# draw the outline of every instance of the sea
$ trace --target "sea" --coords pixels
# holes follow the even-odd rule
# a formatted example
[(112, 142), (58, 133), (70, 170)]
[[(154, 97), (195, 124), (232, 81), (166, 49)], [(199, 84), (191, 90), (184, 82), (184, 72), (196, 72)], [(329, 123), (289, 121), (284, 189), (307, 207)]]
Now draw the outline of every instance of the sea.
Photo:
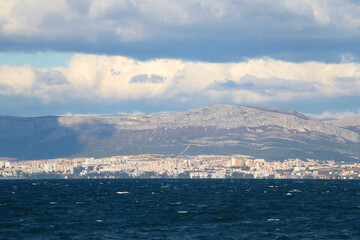
[(201, 179), (123, 179), (115, 180), (0, 180), (0, 239), (149, 239), (318, 239), (360, 239), (360, 180), (311, 180)]

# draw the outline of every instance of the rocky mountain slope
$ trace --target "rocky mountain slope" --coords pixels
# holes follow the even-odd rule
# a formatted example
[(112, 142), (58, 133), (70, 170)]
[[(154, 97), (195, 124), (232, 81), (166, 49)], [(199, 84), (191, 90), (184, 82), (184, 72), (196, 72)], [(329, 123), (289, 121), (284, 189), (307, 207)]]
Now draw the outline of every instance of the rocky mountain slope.
[(0, 117), (0, 157), (12, 157), (20, 159), (31, 159), (78, 156), (93, 156), (97, 157), (114, 155), (148, 153), (157, 153), (177, 155), (182, 154), (244, 154), (271, 160), (279, 160), (296, 157), (303, 158), (328, 159), (351, 161), (356, 161), (360, 156), (359, 131), (333, 121), (323, 122), (317, 119), (297, 112), (273, 108), (242, 106), (223, 104), (218, 104), (198, 108), (183, 112), (128, 116), (124, 115), (80, 116), (57, 116), (30, 118), (12, 117)]
[(351, 130), (356, 132), (360, 134), (360, 116), (353, 116), (351, 117), (347, 117), (339, 120), (335, 120), (327, 121), (325, 122), (342, 128), (343, 128)]

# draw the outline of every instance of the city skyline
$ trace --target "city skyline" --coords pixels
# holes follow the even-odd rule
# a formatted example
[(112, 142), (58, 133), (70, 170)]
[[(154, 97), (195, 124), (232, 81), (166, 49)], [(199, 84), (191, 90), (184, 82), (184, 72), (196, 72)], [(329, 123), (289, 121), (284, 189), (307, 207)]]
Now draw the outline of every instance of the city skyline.
[(134, 178), (182, 178), (199, 179), (208, 178), (223, 179), (227, 178), (266, 179), (360, 179), (360, 163), (337, 163), (331, 160), (321, 160), (308, 159), (304, 160), (298, 159), (285, 159), (281, 161), (266, 161), (266, 159), (257, 159), (252, 156), (244, 155), (222, 155), (168, 156), (160, 154), (144, 154), (140, 155), (116, 156), (101, 158), (68, 158), (36, 160), (17, 162), (11, 162), (4, 159), (0, 159), (0, 179), (49, 179), (53, 178), (72, 179)]

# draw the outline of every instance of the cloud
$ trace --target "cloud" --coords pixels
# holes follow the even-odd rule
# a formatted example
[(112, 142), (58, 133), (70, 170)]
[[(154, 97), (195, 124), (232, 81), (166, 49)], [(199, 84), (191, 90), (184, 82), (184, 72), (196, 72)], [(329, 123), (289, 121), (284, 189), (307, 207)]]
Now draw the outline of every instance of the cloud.
[(35, 81), (36, 74), (30, 66), (19, 67), (15, 67), (7, 65), (2, 65), (0, 68), (0, 94), (9, 96), (14, 95), (25, 95), (31, 94), (31, 88)]
[(245, 75), (239, 79), (239, 81), (228, 80), (224, 81), (216, 82), (209, 87), (209, 89), (221, 90), (225, 91), (234, 90), (250, 90), (255, 92), (267, 94), (272, 93), (276, 91), (283, 91), (281, 90), (290, 91), (302, 91), (300, 92), (314, 91), (316, 87), (315, 83), (310, 83), (299, 80), (295, 81), (288, 81), (287, 79), (273, 78), (267, 78), (259, 79), (258, 77), (250, 75)]
[[(135, 1), (125, 0), (107, 0), (83, 1), (61, 0), (54, 2), (46, 2), (39, 0), (26, 1), (18, 0), (8, 1), (2, 0), (2, 8), (0, 16), (3, 23), (1, 29), (3, 34), (9, 36), (34, 36), (39, 35), (50, 38), (66, 35), (67, 36), (75, 35), (84, 37), (89, 36), (100, 36), (103, 32), (121, 36), (126, 40), (131, 40), (135, 34), (135, 40), (144, 32), (144, 37), (154, 37), (154, 33), (162, 33), (162, 37), (166, 34), (162, 31), (170, 31), (165, 27), (190, 26), (198, 26), (205, 25), (212, 28), (229, 24), (231, 28), (237, 28), (244, 29), (265, 24), (264, 28), (271, 26), (279, 30), (290, 31), (292, 27), (327, 26), (341, 29), (345, 28), (354, 33), (359, 33), (360, 6), (353, 1), (326, 1), (320, 0), (310, 1), (296, 0), (268, 1), (262, 0), (254, 2), (248, 1), (224, 1), (220, 2), (216, 0), (185, 0), (180, 2), (175, 0), (162, 0), (158, 1), (148, 0)], [(288, 21), (284, 27), (284, 18)], [(208, 22), (216, 24), (210, 27)], [(160, 31), (155, 30), (160, 26)], [(242, 24), (236, 27), (238, 23)]]
[[(174, 0), (96, 0), (92, 1), (88, 0), (77, 1), (69, 0), (46, 1), (38, 0), (27, 1), (19, 0), (0, 0), (1, 5), (0, 14), (0, 38), (4, 49), (29, 50), (28, 49), (83, 52), (101, 52), (111, 54), (121, 53), (143, 55), (149, 52), (155, 53), (161, 51), (165, 52), (174, 51), (178, 57), (185, 49), (187, 55), (195, 55), (198, 51), (200, 56), (219, 49), (235, 56), (245, 52), (249, 45), (258, 44), (253, 51), (260, 51), (260, 56), (266, 55), (275, 48), (283, 49), (282, 54), (290, 54), (289, 51), (303, 52), (311, 44), (310, 54), (317, 47), (316, 51), (339, 51), (346, 52), (347, 46), (352, 45), (355, 52), (360, 34), (360, 4), (351, 0), (341, 0), (325, 1), (321, 0), (307, 1), (302, 0), (250, 1), (187, 0), (180, 1)], [(336, 42), (338, 50), (334, 50), (331, 40)], [(352, 44), (345, 40), (354, 40)], [(324, 40), (329, 43), (324, 45)], [(213, 46), (219, 46), (215, 50)]]
[(22, 96), (41, 100), (45, 102), (66, 102), (70, 103), (74, 100), (82, 100), (97, 103), (109, 102), (114, 103), (120, 103), (145, 100), (150, 101), (194, 102), (200, 101), (204, 104), (216, 102), (224, 102), (240, 104), (256, 104), (276, 102), (299, 101), (313, 99), (332, 99), (342, 97), (360, 96), (360, 64), (354, 63), (327, 64), (319, 62), (310, 62), (298, 63), (276, 60), (271, 58), (249, 59), (243, 62), (223, 63), (196, 62), (173, 59), (158, 59), (143, 61), (121, 56), (113, 56), (78, 54), (70, 60), (67, 67), (43, 68), (37, 68), (29, 66), (14, 66), (4, 65), (0, 66), (0, 95), (7, 96)]
[(155, 74), (151, 74), (150, 76), (146, 74), (139, 74), (141, 75), (137, 75), (131, 78), (130, 83), (162, 83), (164, 82), (164, 78), (161, 76)]
[(349, 53), (343, 53), (339, 56), (341, 57), (341, 62), (343, 63), (347, 63), (354, 62), (356, 58), (355, 57), (353, 54)]
[(324, 120), (331, 119), (342, 119), (346, 117), (350, 117), (360, 115), (360, 108), (357, 112), (347, 111), (324, 111), (323, 113), (316, 115), (311, 115), (313, 116), (320, 119), (326, 119)]

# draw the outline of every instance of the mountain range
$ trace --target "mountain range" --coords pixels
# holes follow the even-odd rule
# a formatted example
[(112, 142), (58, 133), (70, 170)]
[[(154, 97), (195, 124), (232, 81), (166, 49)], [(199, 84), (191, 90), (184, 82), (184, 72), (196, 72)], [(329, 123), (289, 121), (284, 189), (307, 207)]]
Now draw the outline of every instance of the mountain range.
[(351, 117), (338, 120), (322, 121), (316, 118), (293, 111), (274, 108), (253, 106), (244, 106), (225, 104), (215, 104), (181, 112), (132, 115), (90, 115), (27, 117), (0, 116), (0, 157), (15, 158), (20, 160), (45, 159), (63, 157), (100, 157), (152, 153), (176, 156), (181, 155), (216, 154), (242, 154), (270, 160), (280, 160), (291, 158), (330, 160), (353, 162), (359, 161), (360, 153), (360, 117)]

